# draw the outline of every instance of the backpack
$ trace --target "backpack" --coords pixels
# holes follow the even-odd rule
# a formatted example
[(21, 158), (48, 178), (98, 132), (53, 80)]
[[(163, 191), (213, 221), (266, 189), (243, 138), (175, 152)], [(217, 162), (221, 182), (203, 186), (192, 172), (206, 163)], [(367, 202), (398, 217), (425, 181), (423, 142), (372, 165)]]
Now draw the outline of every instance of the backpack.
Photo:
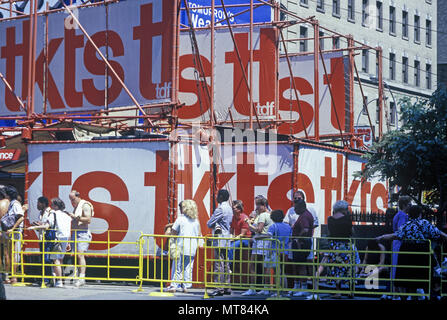
[(17, 215), (13, 214), (9, 215), (10, 214), (5, 214), (1, 219), (1, 227), (2, 231), (6, 231), (12, 229), (14, 225), (18, 219)]
[(45, 240), (56, 240), (56, 233), (57, 221), (56, 214), (53, 210), (52, 213), (54, 216), (54, 225), (45, 231), (44, 238), (45, 236)]

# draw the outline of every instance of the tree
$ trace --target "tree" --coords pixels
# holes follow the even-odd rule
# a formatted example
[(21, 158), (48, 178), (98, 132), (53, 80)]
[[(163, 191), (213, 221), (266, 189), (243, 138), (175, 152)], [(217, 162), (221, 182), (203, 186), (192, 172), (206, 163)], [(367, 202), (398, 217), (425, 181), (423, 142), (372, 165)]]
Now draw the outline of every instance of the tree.
[(447, 200), (447, 92), (445, 87), (439, 87), (428, 100), (419, 100), (412, 104), (408, 98), (401, 99), (399, 104), (401, 108), (400, 115), (403, 124), (398, 130), (390, 131), (383, 135), (381, 140), (373, 143), (372, 148), (363, 156), (367, 161), (365, 169), (355, 175), (368, 179), (374, 176), (378, 176), (389, 181), (391, 187), (396, 186), (401, 187), (401, 194), (408, 194), (419, 202), (423, 190), (433, 190), (439, 194), (439, 206), (444, 207)]

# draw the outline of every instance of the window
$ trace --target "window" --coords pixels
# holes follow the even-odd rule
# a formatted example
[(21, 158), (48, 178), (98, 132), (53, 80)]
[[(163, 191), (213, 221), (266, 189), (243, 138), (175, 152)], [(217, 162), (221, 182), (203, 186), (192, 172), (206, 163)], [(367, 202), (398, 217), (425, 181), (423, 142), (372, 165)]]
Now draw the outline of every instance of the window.
[(317, 5), (316, 7), (317, 11), (325, 12), (324, 11), (324, 0), (317, 0)]
[(377, 80), (379, 76), (379, 54), (380, 53), (376, 52), (376, 76)]
[(396, 18), (395, 7), (391, 6), (389, 8), (389, 33), (393, 35), (397, 34), (396, 33)]
[(415, 15), (414, 18), (414, 41), (418, 43), (420, 43), (420, 17), (417, 15)]
[(324, 42), (325, 42), (323, 38), (321, 37), (324, 37), (324, 32), (320, 31), (319, 32), (320, 39), (319, 42), (319, 46), (321, 50), (324, 50)]
[(366, 73), (368, 73), (369, 69), (369, 53), (368, 49), (364, 49), (363, 51), (362, 49), (362, 71)]
[(369, 1), (367, 0), (362, 0), (362, 25), (364, 26), (368, 26), (369, 24)]
[(301, 39), (299, 44), (300, 46), (300, 52), (307, 52), (307, 40), (303, 39), (308, 37), (307, 32), (307, 28), (302, 26), (300, 28), (300, 38), (303, 38)]
[(377, 22), (376, 29), (382, 31), (383, 29), (383, 15), (382, 2), (378, 1), (376, 1), (376, 10)]
[(394, 125), (396, 124), (396, 107), (394, 102), (390, 102), (390, 122), (393, 126)]
[(340, 17), (340, 0), (333, 0), (332, 5), (333, 3), (332, 14), (333, 16)]
[(406, 11), (402, 11), (402, 37), (406, 39), (408, 39), (408, 12)]
[(348, 0), (348, 20), (352, 22), (356, 21), (355, 20), (355, 0)]
[(395, 55), (394, 53), (390, 53), (389, 56), (389, 76), (390, 80), (395, 80), (395, 74), (396, 66)]
[(300, 5), (307, 7), (308, 7), (308, 0), (300, 0)]
[(403, 83), (408, 83), (408, 74), (409, 70), (408, 59), (407, 57), (403, 57), (402, 60), (402, 79)]
[(431, 64), (426, 64), (426, 88), (428, 89), (432, 89), (432, 73), (431, 68), (432, 70)]
[(427, 46), (431, 46), (432, 44), (432, 36), (431, 31), (432, 33), (431, 26), (431, 20), (427, 19), (426, 22), (426, 44)]
[(340, 38), (338, 37), (333, 37), (333, 49), (339, 49), (340, 47)]
[(415, 86), (418, 87), (420, 86), (420, 62), (417, 60), (415, 60), (414, 65), (414, 72)]
[(379, 123), (380, 119), (380, 110), (379, 99), (376, 99), (376, 123)]

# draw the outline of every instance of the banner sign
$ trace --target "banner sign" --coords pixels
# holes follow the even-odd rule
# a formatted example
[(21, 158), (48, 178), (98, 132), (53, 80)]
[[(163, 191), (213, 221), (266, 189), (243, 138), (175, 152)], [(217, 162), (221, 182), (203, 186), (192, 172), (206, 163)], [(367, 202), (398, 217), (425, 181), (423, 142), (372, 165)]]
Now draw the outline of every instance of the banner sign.
[[(212, 13), (212, 0), (188, 0), (187, 2), (190, 13), (191, 21), (194, 28), (206, 27), (211, 25)], [(231, 24), (246, 24), (250, 23), (250, 0), (225, 0), (224, 3), (227, 14)], [(255, 0), (253, 3), (253, 23), (269, 22), (272, 21), (272, 17), (273, 11), (271, 6), (259, 2)], [(216, 26), (227, 25), (225, 12), (222, 6), (221, 0), (215, 0), (214, 21), (215, 19)], [(189, 26), (189, 22), (188, 15), (184, 1), (181, 1), (181, 23), (185, 25)]]
[[(93, 41), (140, 104), (170, 102), (172, 98), (172, 79), (174, 16), (174, 0), (143, 0), (141, 1), (127, 1), (80, 9), (72, 7), (72, 11)], [(36, 64), (34, 113), (53, 113), (87, 111), (103, 109), (105, 105), (112, 107), (133, 105), (132, 101), (118, 81), (103, 61), (92, 44), (67, 11), (48, 14), (48, 20), (39, 15), (37, 21)], [(0, 70), (16, 94), (24, 101), (28, 93), (29, 55), (29, 20), (19, 19), (0, 23)], [(0, 83), (0, 109), (0, 116), (17, 115), (24, 115), (17, 100), (1, 80)]]
[[(333, 202), (346, 198), (354, 210), (371, 211), (385, 211), (387, 206), (387, 190), (385, 182), (374, 179), (362, 183), (352, 175), (361, 169), (364, 162), (361, 158), (322, 148), (301, 146), (298, 151), (298, 170), (294, 170), (293, 146), (286, 144), (252, 144), (222, 145), (211, 151), (207, 145), (180, 143), (174, 146), (178, 158), (176, 176), (177, 200), (192, 199), (197, 203), (203, 234), (211, 233), (206, 224), (212, 212), (212, 186), (213, 180), (210, 154), (214, 154), (213, 163), (218, 165), (218, 184), (216, 189), (225, 188), (230, 192), (231, 200), (241, 199), (244, 204), (244, 210), (248, 215), (254, 208), (254, 196), (261, 195), (267, 197), (271, 208), (286, 211), (292, 206), (292, 188), (295, 171), (298, 188), (305, 193), (307, 203), (315, 209), (321, 223), (327, 223)], [(94, 241), (107, 241), (107, 230), (122, 230), (110, 233), (111, 240), (119, 242), (136, 241), (141, 233), (150, 234), (163, 234), (163, 228), (168, 222), (168, 186), (170, 153), (168, 142), (108, 142), (104, 143), (34, 144), (29, 145), (29, 181), (28, 199), (30, 208), (29, 215), (31, 221), (38, 219), (37, 198), (43, 195), (49, 198), (59, 197), (66, 203), (67, 211), (73, 211), (68, 199), (69, 192), (73, 189), (80, 192), (83, 199), (93, 202), (95, 213), (91, 226)], [(111, 253), (137, 253), (137, 247), (120, 243), (112, 244)], [(106, 252), (107, 244), (91, 243), (90, 252)]]
[[(192, 46), (189, 32), (181, 32), (180, 42), (179, 101), (186, 104), (177, 113), (182, 122), (205, 122), (210, 120), (210, 100), (214, 100), (214, 113), (219, 121), (229, 121), (248, 120), (250, 116), (250, 93), (249, 89), (250, 51), (249, 32), (248, 28), (235, 28), (234, 33), (237, 51), (230, 33), (226, 30), (217, 30), (215, 34), (215, 45), (214, 69), (211, 65), (211, 33), (207, 30), (196, 31), (196, 36), (201, 61), (192, 54)], [(289, 58), (289, 63), (285, 58), (277, 59), (275, 29), (268, 27), (255, 27), (253, 31), (253, 76), (252, 95), (254, 107), (251, 120), (288, 120), (277, 128), (279, 133), (293, 135), (297, 137), (305, 137), (305, 127), (309, 136), (315, 135), (314, 69), (313, 57), (294, 56)], [(319, 134), (339, 134), (346, 131), (346, 123), (349, 123), (349, 111), (346, 107), (346, 90), (348, 83), (345, 79), (345, 61), (341, 53), (324, 54), (324, 61), (328, 74), (327, 79), (322, 72), (319, 77)], [(214, 96), (211, 97), (210, 77), (214, 73)], [(275, 107), (275, 90), (279, 91), (279, 106)], [(206, 79), (206, 86), (202, 86), (199, 82), (202, 76)], [(278, 62), (279, 79), (277, 81), (276, 68)], [(200, 72), (200, 62), (203, 67), (204, 76)], [(323, 63), (320, 59), (320, 70), (323, 70)], [(328, 85), (331, 85), (332, 96)], [(302, 118), (298, 117), (301, 110)], [(293, 89), (294, 82), (297, 90)], [(245, 71), (244, 75), (241, 64)], [(297, 94), (300, 102), (296, 98)]]
[(21, 152), (21, 150), (19, 149), (1, 149), (0, 152), (0, 161), (14, 161), (19, 159)]
[[(136, 241), (142, 231), (149, 234), (162, 233), (167, 213), (167, 187), (169, 158), (168, 143), (164, 142), (142, 143), (105, 143), (53, 144), (29, 145), (29, 172), (30, 186), (28, 191), (29, 211), (29, 217), (31, 222), (38, 219), (37, 198), (43, 195), (50, 199), (54, 197), (59, 197), (65, 202), (67, 211), (73, 212), (68, 196), (72, 189), (80, 192), (82, 198), (89, 201), (93, 204), (95, 214), (92, 220), (91, 227), (94, 241), (107, 241), (107, 230), (121, 230), (110, 234), (110, 241)], [(137, 247), (112, 244), (112, 253), (137, 253)], [(106, 243), (94, 243), (90, 245), (91, 252), (104, 252), (108, 248)], [(163, 221), (158, 221), (155, 212), (164, 217)]]

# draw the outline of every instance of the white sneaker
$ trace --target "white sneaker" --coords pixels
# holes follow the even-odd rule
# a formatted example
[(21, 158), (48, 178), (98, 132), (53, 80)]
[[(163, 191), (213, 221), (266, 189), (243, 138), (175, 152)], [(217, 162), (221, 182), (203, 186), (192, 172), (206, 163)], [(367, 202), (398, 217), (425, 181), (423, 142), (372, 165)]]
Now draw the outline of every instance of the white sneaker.
[(57, 281), (55, 287), (58, 288), (64, 288), (64, 285), (62, 281)]
[(319, 300), (319, 295), (315, 294), (312, 294), (308, 296), (307, 295), (306, 300)]
[(401, 297), (399, 296), (393, 296), (392, 300), (398, 300), (396, 301), (401, 300)]
[(76, 279), (75, 286), (79, 288), (80, 286), (84, 286), (85, 284), (85, 279), (78, 279), (77, 281)]
[(242, 293), (242, 296), (252, 296), (257, 294), (255, 290), (250, 289)]
[(268, 295), (271, 293), (267, 290), (263, 290), (257, 293), (259, 295)]

